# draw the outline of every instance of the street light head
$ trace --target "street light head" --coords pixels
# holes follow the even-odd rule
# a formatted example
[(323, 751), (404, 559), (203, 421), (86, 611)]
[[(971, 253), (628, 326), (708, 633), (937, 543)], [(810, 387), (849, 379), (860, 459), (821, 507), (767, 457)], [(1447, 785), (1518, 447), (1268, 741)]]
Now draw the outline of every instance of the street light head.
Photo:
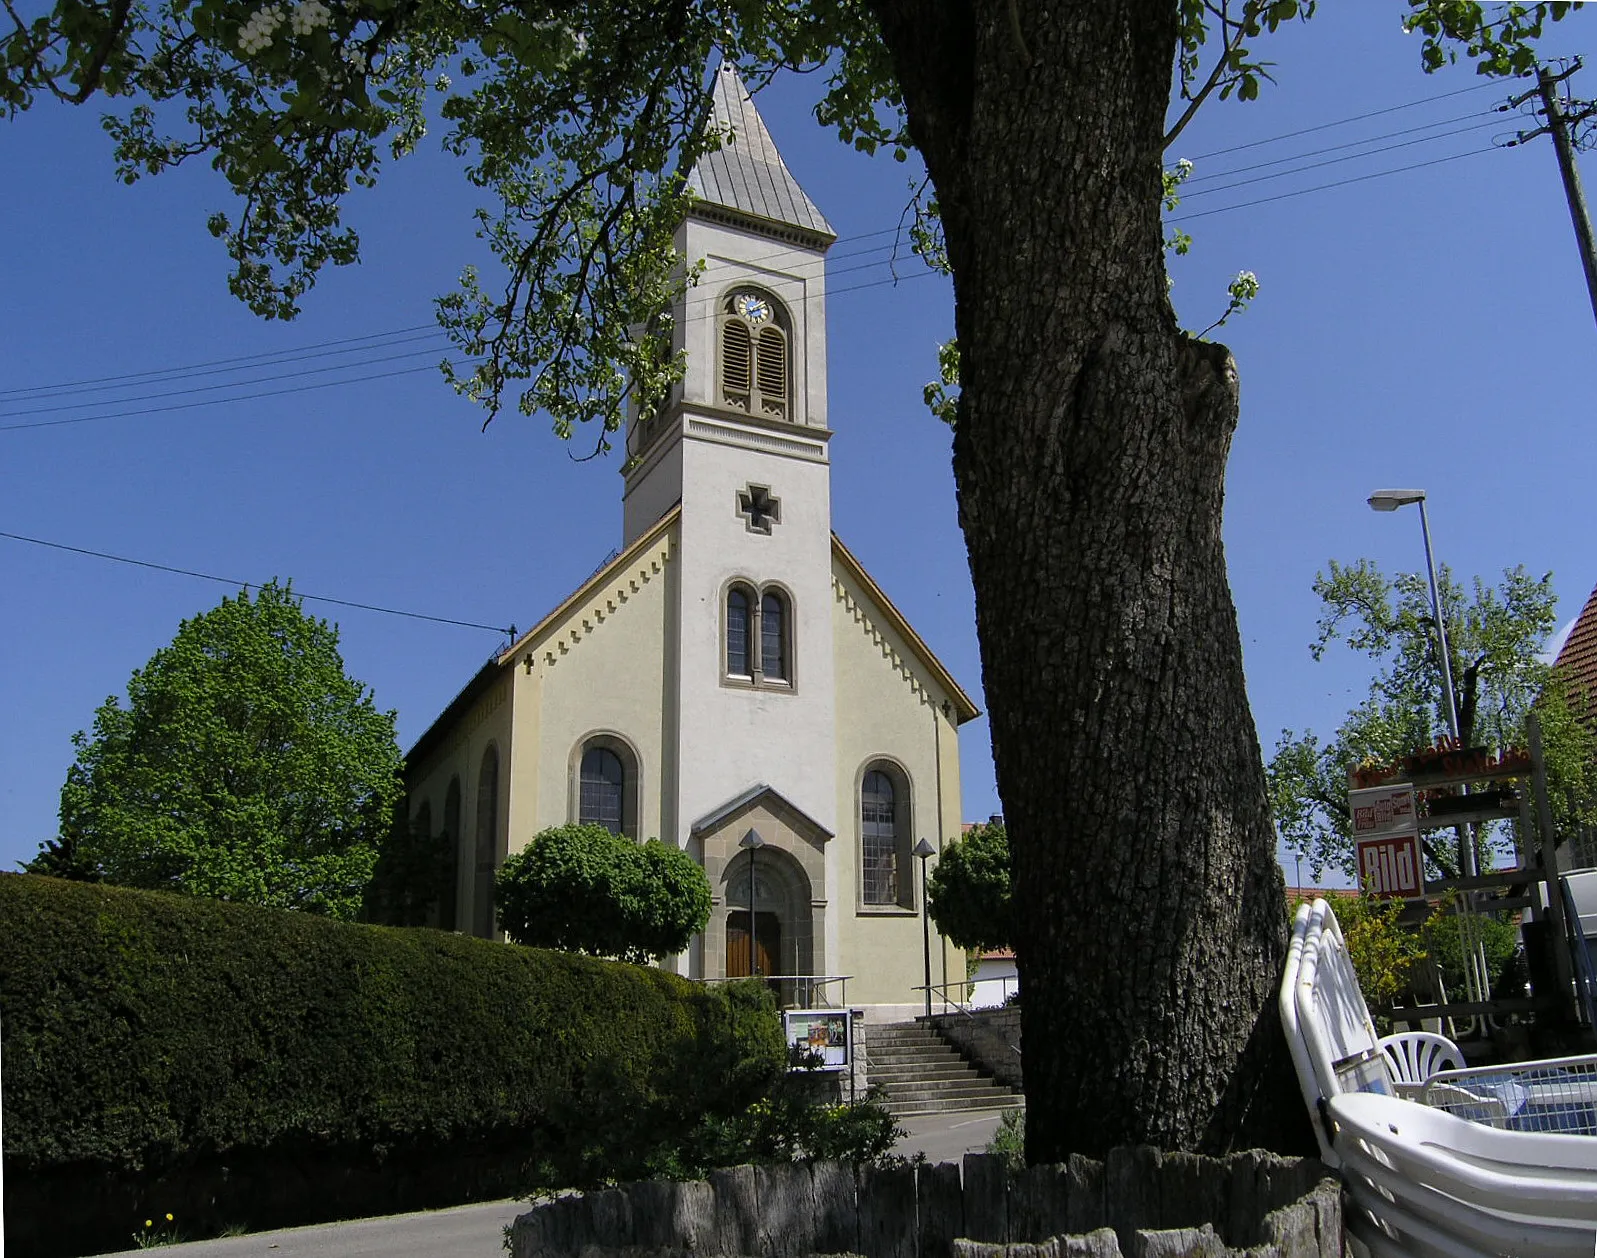
[(1383, 489), (1375, 492), (1368, 499), (1368, 505), (1376, 511), (1391, 512), (1403, 506), (1425, 501), (1426, 496), (1425, 491), (1417, 489)]
[(935, 854), (936, 849), (933, 846), (925, 837), (920, 839), (912, 850), (912, 854), (923, 861)]
[(751, 827), (739, 841), (738, 846), (748, 850), (753, 850), (764, 846), (766, 842), (756, 829)]

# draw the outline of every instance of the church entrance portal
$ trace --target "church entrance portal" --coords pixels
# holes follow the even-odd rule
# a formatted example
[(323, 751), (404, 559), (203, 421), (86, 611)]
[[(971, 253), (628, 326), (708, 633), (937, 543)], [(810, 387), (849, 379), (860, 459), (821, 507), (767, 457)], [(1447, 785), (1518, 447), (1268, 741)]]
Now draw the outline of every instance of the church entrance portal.
[[(755, 914), (755, 932), (754, 943), (758, 957), (758, 974), (766, 976), (781, 974), (779, 959), (782, 955), (780, 919), (776, 913), (761, 911)], [(751, 975), (749, 948), (748, 911), (734, 910), (728, 914), (726, 932), (727, 978), (747, 977)]]

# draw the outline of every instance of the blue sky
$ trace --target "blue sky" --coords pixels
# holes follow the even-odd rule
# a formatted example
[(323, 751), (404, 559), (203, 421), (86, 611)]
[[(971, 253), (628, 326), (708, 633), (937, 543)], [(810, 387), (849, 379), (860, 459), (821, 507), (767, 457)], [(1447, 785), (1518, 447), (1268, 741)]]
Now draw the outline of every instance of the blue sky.
[[(527, 628), (588, 575), (620, 540), (619, 460), (574, 461), (541, 421), (505, 416), (489, 428), (427, 368), (446, 352), (430, 304), (481, 251), (471, 236), (471, 195), (431, 141), (349, 206), (364, 237), (363, 264), (326, 276), (293, 325), (260, 323), (225, 291), (226, 258), (204, 223), (228, 196), (203, 167), (121, 187), (95, 113), (49, 106), (0, 129), (0, 240), (0, 531), (251, 582), (290, 577), (299, 591), (485, 624)], [(1394, 5), (1377, 20), (1365, 5), (1333, 7), (1261, 44), (1278, 80), (1257, 103), (1212, 102), (1169, 153), (1197, 164), (1178, 217), (1196, 241), (1173, 265), (1175, 300), (1187, 326), (1201, 329), (1225, 308), (1225, 284), (1242, 268), (1258, 274), (1262, 295), (1221, 333), (1240, 363), (1243, 405), (1229, 470), (1225, 532), (1253, 709), (1266, 755), (1283, 726), (1329, 733), (1366, 686), (1367, 668), (1344, 655), (1312, 663), (1313, 578), (1330, 557), (1416, 571), (1423, 564), (1417, 513), (1372, 514), (1364, 499), (1379, 486), (1425, 487), (1439, 558), (1465, 577), (1519, 564), (1555, 574), (1562, 621), (1575, 616), (1597, 579), (1589, 528), (1597, 335), (1553, 153), (1546, 138), (1512, 149), (1493, 147), (1530, 122), (1490, 110), (1524, 85), (1486, 85), (1464, 65), (1427, 77)], [(792, 170), (835, 227), (829, 304), (834, 526), (960, 681), (981, 701), (970, 583), (954, 509), (948, 434), (919, 401), (952, 324), (951, 289), (890, 243), (907, 195), (905, 167), (850, 152), (811, 119), (815, 79), (787, 78), (758, 103)], [(0, 867), (10, 868), (52, 833), (72, 736), (187, 617), (217, 603), (228, 587), (0, 538)], [(494, 633), (309, 603), (341, 626), (346, 666), (392, 709), (406, 748), (502, 639)], [(964, 816), (979, 819), (998, 809), (984, 719), (962, 731)], [(1592, 51), (1593, 19), (1577, 13), (1545, 43), (1551, 55)], [(1596, 66), (1575, 77), (1576, 93), (1597, 97)], [(79, 383), (206, 365), (99, 387)]]

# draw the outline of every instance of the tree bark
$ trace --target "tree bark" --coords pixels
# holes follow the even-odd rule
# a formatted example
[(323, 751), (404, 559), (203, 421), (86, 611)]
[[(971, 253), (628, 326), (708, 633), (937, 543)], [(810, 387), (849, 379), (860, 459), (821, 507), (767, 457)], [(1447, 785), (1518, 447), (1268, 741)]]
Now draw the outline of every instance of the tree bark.
[(1248, 1142), (1291, 1148), (1306, 1129), (1274, 1009), (1288, 926), (1258, 743), (1246, 697), (1240, 645), (1220, 540), (1224, 471), (1239, 404), (1235, 366), (1226, 348), (1182, 334), (1168, 300), (1160, 220), (1162, 140), (1177, 34), (1174, 0), (1101, 0), (1091, 5), (1035, 0), (873, 0), (905, 97), (910, 126), (937, 189), (954, 276), (962, 383), (953, 461), (973, 580), (998, 782), (1011, 842), (1026, 1081), (1028, 1159), (1036, 1163), (1138, 1142), (1218, 1153)]

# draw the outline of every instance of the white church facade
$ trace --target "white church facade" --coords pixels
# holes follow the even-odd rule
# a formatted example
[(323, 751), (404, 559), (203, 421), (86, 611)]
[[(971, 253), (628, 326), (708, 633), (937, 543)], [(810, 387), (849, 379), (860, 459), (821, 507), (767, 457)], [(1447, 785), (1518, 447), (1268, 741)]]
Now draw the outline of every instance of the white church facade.
[[(543, 829), (573, 821), (595, 822), (639, 840), (656, 837), (686, 850), (706, 869), (714, 899), (709, 926), (670, 967), (692, 978), (716, 979), (749, 973), (848, 977), (847, 984), (816, 985), (813, 1001), (906, 1012), (920, 1004), (923, 973), (919, 839), (938, 849), (960, 834), (958, 727), (978, 710), (831, 529), (824, 260), (835, 233), (790, 175), (736, 74), (716, 73), (714, 116), (733, 139), (702, 159), (690, 178), (698, 198), (676, 237), (681, 257), (706, 260), (703, 275), (672, 314), (676, 350), (686, 350), (686, 377), (659, 412), (635, 420), (628, 435), (621, 553), (475, 675), (407, 756), (407, 790), (413, 819), (453, 838), (458, 859), (453, 912), (443, 923), (491, 937), (493, 870)], [(931, 928), (933, 983), (964, 979), (964, 957)]]

